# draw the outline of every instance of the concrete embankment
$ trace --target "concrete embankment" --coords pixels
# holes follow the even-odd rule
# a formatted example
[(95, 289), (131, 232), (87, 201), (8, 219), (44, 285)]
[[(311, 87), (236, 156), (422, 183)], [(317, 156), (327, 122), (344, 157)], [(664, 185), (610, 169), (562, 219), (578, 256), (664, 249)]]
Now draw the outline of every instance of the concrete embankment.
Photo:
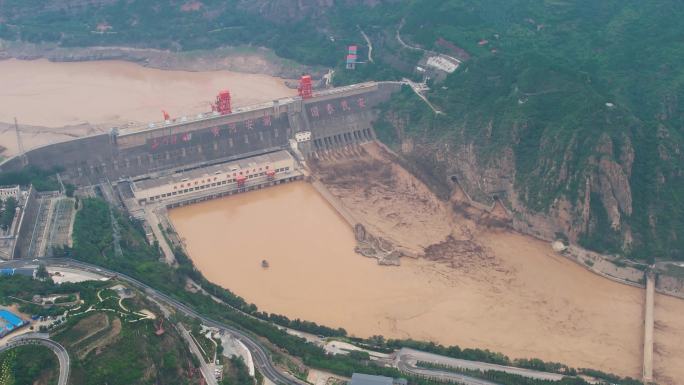
[(321, 182), (315, 179), (311, 179), (311, 184), (317, 191), (328, 203), (349, 225), (352, 229), (359, 223), (348, 210), (344, 206), (340, 200), (334, 196), (330, 192)]
[(650, 273), (647, 275), (645, 299), (644, 324), (644, 335), (643, 358), (643, 380), (646, 384), (653, 380), (653, 365), (654, 343), (654, 308), (655, 286), (655, 275)]
[(336, 197), (318, 180), (312, 180), (311, 184), (326, 201), (351, 227), (354, 233), (357, 244), (355, 251), (359, 254), (369, 258), (376, 258), (379, 265), (391, 265), (396, 266), (400, 264), (400, 257), (406, 255), (415, 256), (403, 250), (399, 245), (395, 245), (382, 238), (370, 233), (363, 224), (358, 221), (345, 207), (343, 203)]

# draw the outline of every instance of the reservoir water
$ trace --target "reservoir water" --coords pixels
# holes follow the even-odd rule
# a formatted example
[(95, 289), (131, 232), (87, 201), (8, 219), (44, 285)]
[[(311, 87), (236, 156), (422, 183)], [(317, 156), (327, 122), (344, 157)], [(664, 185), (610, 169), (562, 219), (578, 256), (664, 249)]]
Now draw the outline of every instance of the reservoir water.
[(210, 106), (219, 90), (226, 89), (231, 90), (233, 106), (240, 106), (268, 101), (296, 94), (296, 90), (286, 87), (283, 79), (267, 75), (238, 73), (229, 71), (217, 71), (195, 72), (153, 69), (125, 61), (51, 62), (44, 60), (27, 61), (10, 59), (0, 61), (0, 147), (7, 148), (0, 155), (9, 156), (17, 153), (16, 137), (11, 123), (16, 116), (21, 126), (23, 145), (26, 150), (41, 145), (66, 140), (100, 131), (108, 131), (111, 127), (131, 122), (143, 123), (162, 120), (163, 116), (161, 110), (165, 110), (174, 118), (210, 111)]

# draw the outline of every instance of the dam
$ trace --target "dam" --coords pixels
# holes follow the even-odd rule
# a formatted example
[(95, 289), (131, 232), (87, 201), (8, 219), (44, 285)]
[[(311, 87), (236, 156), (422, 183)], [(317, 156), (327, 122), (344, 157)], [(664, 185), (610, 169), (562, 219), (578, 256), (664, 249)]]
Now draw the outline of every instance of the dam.
[[(164, 111), (164, 121), (114, 127), (107, 132), (85, 136), (34, 148), (6, 160), (0, 164), (0, 172), (17, 171), (28, 166), (46, 170), (57, 170), (59, 181), (99, 192), (105, 199), (139, 219), (146, 219), (153, 233), (157, 230), (157, 210), (182, 206), (305, 178), (305, 167), (299, 162), (322, 155), (328, 151), (375, 140), (372, 124), (378, 114), (376, 106), (385, 101), (402, 86), (400, 82), (368, 82), (313, 92), (310, 76), (304, 75), (300, 80), (297, 96), (290, 96), (263, 103), (232, 108), (230, 91), (220, 91), (210, 112), (172, 118)], [(22, 210), (24, 227), (9, 238), (1, 251), (6, 258), (42, 257), (48, 254), (51, 247), (39, 248), (33, 246), (45, 244), (45, 234), (52, 234), (45, 224), (69, 214), (58, 209), (52, 216), (52, 204), (43, 204), (45, 199), (28, 199)], [(166, 250), (167, 259), (173, 262), (173, 252)], [(163, 239), (162, 234), (155, 234), (155, 238)]]
[(224, 109), (201, 114), (156, 122), (144, 126), (116, 127), (109, 132), (38, 147), (0, 163), (0, 171), (14, 171), (28, 165), (43, 169), (58, 167), (64, 180), (80, 186), (97, 184), (106, 181), (114, 182), (163, 175), (170, 170), (201, 167), (282, 149), (292, 148), (291, 141), (304, 159), (328, 150), (374, 139), (372, 123), (377, 114), (375, 107), (400, 88), (401, 83), (382, 83), (370, 82), (313, 92), (302, 77), (299, 96), (283, 98), (260, 104), (231, 109), (229, 95)]

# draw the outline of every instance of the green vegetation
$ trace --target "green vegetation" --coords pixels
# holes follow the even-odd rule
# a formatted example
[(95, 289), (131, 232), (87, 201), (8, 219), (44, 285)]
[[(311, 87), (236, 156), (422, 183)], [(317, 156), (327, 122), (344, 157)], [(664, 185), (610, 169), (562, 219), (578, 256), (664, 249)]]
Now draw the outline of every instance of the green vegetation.
[(556, 373), (571, 375), (577, 375), (576, 370), (560, 363), (552, 362), (546, 362), (539, 359), (518, 359), (512, 360), (507, 356), (497, 352), (492, 352), (488, 350), (467, 348), (463, 349), (457, 346), (444, 346), (433, 342), (417, 341), (409, 339), (400, 340), (394, 339), (385, 340), (383, 336), (374, 336), (365, 340), (355, 341), (351, 341), (368, 349), (385, 352), (389, 352), (404, 347), (433, 353), (449, 357), (467, 360), (485, 362), (502, 365), (511, 366)]
[(550, 385), (554, 384), (559, 385), (586, 385), (590, 384), (580, 378), (572, 377), (565, 377), (559, 381), (534, 379), (514, 374), (498, 371), (491, 370), (485, 371), (457, 368), (449, 366), (420, 361), (416, 363), (418, 367), (441, 370), (470, 376), (508, 385)]
[(74, 196), (74, 193), (76, 189), (76, 186), (72, 184), (68, 183), (66, 183), (65, 186), (65, 192), (66, 196), (71, 198), (72, 197)]
[[(418, 367), (448, 371), (495, 382), (510, 385), (588, 385), (589, 383), (581, 378), (575, 377), (575, 373), (569, 375), (558, 381), (548, 380), (533, 379), (519, 375), (499, 371), (491, 370), (486, 371), (458, 368), (446, 365), (431, 363), (432, 362), (417, 361)], [(582, 372), (582, 373), (602, 380), (606, 380), (615, 385), (642, 385), (642, 382), (629, 378), (622, 378), (597, 371)]]
[(223, 371), (228, 373), (219, 384), (223, 385), (254, 385), (254, 381), (249, 374), (249, 371), (243, 359), (240, 357), (233, 356), (224, 363), (229, 367)]
[(55, 304), (71, 303), (77, 300), (77, 298), (75, 295), (71, 294), (70, 295), (62, 296), (55, 299)]
[[(84, 303), (73, 306), (67, 321), (51, 329), (51, 336), (69, 350), (72, 366), (69, 384), (144, 384), (157, 383), (196, 384), (200, 378), (191, 379), (189, 373), (195, 366), (188, 349), (175, 328), (168, 327), (162, 336), (155, 335), (155, 326), (151, 320), (143, 320), (121, 312), (103, 311), (103, 309), (120, 309), (115, 291), (104, 289), (112, 282), (89, 281), (81, 283), (64, 283), (58, 285), (48, 281), (36, 280), (23, 276), (0, 277), (0, 304), (18, 303), (22, 312), (38, 315), (60, 315), (65, 311), (64, 307), (43, 308), (38, 305), (26, 303), (36, 294), (42, 296), (63, 294), (65, 299), (74, 300), (77, 292)], [(39, 368), (45, 371), (37, 371), (32, 367), (34, 360), (16, 357), (21, 363), (12, 363), (13, 373), (26, 374), (10, 384), (30, 384), (41, 375), (47, 377), (55, 367), (48, 359)], [(147, 302), (139, 295), (126, 300), (128, 310), (155, 309), (155, 305)], [(104, 301), (100, 302), (96, 295), (99, 290)], [(41, 352), (35, 356), (41, 361), (45, 355)], [(47, 350), (47, 354), (56, 359), (51, 351)], [(82, 311), (89, 308), (94, 308), (89, 312)], [(0, 355), (0, 362), (5, 357)]]
[(36, 271), (36, 278), (40, 279), (41, 280), (45, 280), (50, 278), (49, 273), (45, 265), (41, 263), (38, 267)]
[[(583, 245), (601, 251), (621, 251), (638, 258), (681, 258), (684, 241), (679, 235), (684, 231), (683, 177), (684, 157), (676, 148), (681, 148), (684, 82), (678, 59), (684, 52), (674, 41), (684, 35), (680, 22), (684, 9), (682, 2), (668, 1), (651, 4), (635, 1), (587, 1), (557, 2), (525, 0), (484, 2), (451, 0), (433, 2), (434, 6), (420, 6), (420, 1), (414, 2), (402, 32), (407, 39), (428, 48), (444, 51), (438, 42), (442, 39), (465, 49), (472, 57), (430, 93), (429, 98), (449, 115), (434, 118), (427, 114), (414, 115), (400, 104), (392, 106), (392, 111), (409, 116), (415, 131), (407, 135), (430, 145), (434, 143), (449, 143), (456, 149), (469, 144), (476, 146), (480, 168), (496, 167), (501, 153), (511, 148), (515, 167), (515, 187), (521, 200), (531, 211), (547, 213), (557, 198), (564, 197), (575, 205), (583, 199), (586, 179), (593, 179), (590, 230), (579, 239)], [(621, 232), (616, 234), (607, 218), (606, 197), (597, 196), (601, 187), (596, 181), (607, 173), (598, 167), (601, 160), (615, 161), (628, 177), (628, 186), (611, 185), (614, 190), (630, 188), (632, 213), (622, 211)], [(625, 248), (622, 241), (627, 227), (634, 236), (633, 246)], [(432, 28), (423, 28), (428, 19)], [(477, 45), (483, 38), (489, 43)]]
[(79, 283), (64, 283), (60, 285), (56, 285), (50, 280), (45, 281), (32, 279), (28, 277), (17, 275), (0, 278), (0, 305), (9, 305), (13, 303), (17, 303), (21, 312), (32, 315), (45, 316), (53, 316), (62, 314), (66, 308), (57, 306), (49, 307), (43, 307), (39, 305), (31, 303), (34, 295), (44, 296), (48, 295), (59, 294), (70, 295), (77, 292), (80, 293), (80, 297), (87, 304), (94, 304), (97, 300), (95, 296), (96, 290), (106, 284), (102, 282), (90, 281)]
[[(188, 367), (196, 367), (182, 338), (174, 328), (168, 328), (163, 336), (156, 336), (153, 321), (128, 322), (115, 316), (108, 312), (92, 312), (85, 316), (71, 318), (61, 333), (54, 337), (70, 350), (72, 362), (71, 384), (137, 384), (160, 383), (189, 384), (198, 382), (188, 379)], [(94, 330), (98, 332), (88, 337)], [(85, 323), (84, 327), (79, 327)]]
[(47, 384), (52, 385), (57, 383), (59, 374), (57, 357), (48, 347), (28, 345), (17, 347), (0, 354), (0, 384), (5, 385), (32, 385), (36, 383)]
[(27, 186), (32, 184), (37, 191), (54, 191), (60, 189), (59, 183), (54, 175), (62, 170), (57, 168), (50, 170), (43, 170), (30, 166), (18, 171), (10, 171), (0, 173), (0, 186), (15, 185)]
[(684, 267), (673, 265), (668, 265), (666, 270), (668, 275), (680, 278), (684, 278)]
[(13, 197), (7, 197), (4, 201), (0, 201), (2, 205), (2, 210), (0, 213), (0, 228), (6, 231), (11, 226), (15, 213), (17, 206), (17, 200)]
[(643, 382), (630, 378), (621, 378), (618, 376), (600, 371), (591, 369), (584, 368), (578, 370), (579, 373), (590, 376), (613, 384), (620, 385), (641, 385)]
[(205, 359), (205, 361), (210, 362), (213, 360), (215, 351), (218, 352), (217, 347), (212, 340), (208, 338), (201, 332), (201, 328), (199, 320), (195, 320), (193, 324), (190, 332), (192, 336), (198, 344), (203, 355)]

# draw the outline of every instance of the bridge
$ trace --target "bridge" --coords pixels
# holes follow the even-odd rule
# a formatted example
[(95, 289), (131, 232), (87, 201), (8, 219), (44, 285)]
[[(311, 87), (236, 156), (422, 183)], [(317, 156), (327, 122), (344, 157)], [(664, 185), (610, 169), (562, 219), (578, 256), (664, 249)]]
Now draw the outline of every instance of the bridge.
[(232, 110), (228, 113), (215, 111), (190, 117), (182, 117), (140, 126), (111, 128), (110, 133), (103, 133), (47, 145), (30, 150), (24, 154), (7, 160), (0, 165), (0, 171), (18, 170), (29, 164), (46, 170), (58, 166), (65, 170), (60, 174), (65, 180), (78, 185), (90, 185), (106, 180), (117, 181), (183, 167), (198, 167), (290, 147), (293, 140), (302, 154), (308, 157), (327, 150), (375, 139), (372, 123), (377, 117), (377, 105), (389, 99), (392, 93), (400, 90), (401, 82), (368, 82), (311, 93), (306, 97), (289, 97)]

